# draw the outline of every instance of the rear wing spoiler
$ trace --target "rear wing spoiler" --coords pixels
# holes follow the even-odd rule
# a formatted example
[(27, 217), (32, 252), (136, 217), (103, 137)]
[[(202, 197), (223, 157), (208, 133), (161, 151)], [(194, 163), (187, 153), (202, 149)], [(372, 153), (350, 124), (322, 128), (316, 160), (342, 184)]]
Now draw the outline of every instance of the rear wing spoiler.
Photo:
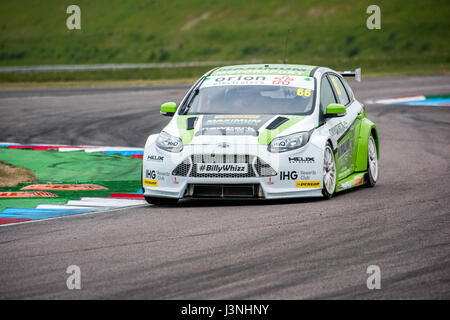
[(345, 71), (339, 72), (341, 76), (346, 77), (354, 77), (356, 81), (361, 82), (361, 68), (358, 68), (353, 71)]

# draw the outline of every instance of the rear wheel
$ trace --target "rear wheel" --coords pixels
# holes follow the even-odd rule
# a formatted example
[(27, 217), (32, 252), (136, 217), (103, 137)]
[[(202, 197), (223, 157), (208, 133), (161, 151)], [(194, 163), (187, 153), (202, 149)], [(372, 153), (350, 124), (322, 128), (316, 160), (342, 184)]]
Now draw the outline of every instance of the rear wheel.
[(327, 142), (324, 153), (323, 176), (323, 184), (322, 193), (327, 200), (333, 196), (336, 185), (336, 167), (334, 155), (330, 144)]
[(177, 204), (178, 200), (179, 199), (169, 198), (155, 197), (145, 196), (145, 200), (150, 204), (157, 205), (173, 205)]
[(375, 186), (376, 183), (378, 178), (379, 173), (378, 164), (378, 158), (375, 140), (374, 139), (372, 135), (369, 137), (368, 148), (368, 165), (367, 163), (368, 169), (368, 186), (371, 187)]

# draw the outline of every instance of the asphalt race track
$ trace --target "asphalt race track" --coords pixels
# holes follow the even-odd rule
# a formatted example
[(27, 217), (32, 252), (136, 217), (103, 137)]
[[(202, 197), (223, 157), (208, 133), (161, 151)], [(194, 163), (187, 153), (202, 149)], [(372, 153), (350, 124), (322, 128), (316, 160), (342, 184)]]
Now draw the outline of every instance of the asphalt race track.
[[(377, 124), (381, 141), (380, 178), (375, 188), (361, 188), (338, 194), (332, 200), (311, 200), (242, 202), (230, 201), (184, 201), (176, 207), (160, 207), (152, 206), (102, 213), (79, 215), (50, 220), (0, 227), (0, 299), (335, 299), (450, 299), (450, 107), (367, 105), (368, 117)], [(159, 105), (166, 101), (180, 101), (188, 86), (153, 86), (152, 87), (7, 91), (0, 91), (0, 142), (108, 145), (143, 147), (148, 134), (159, 132), (169, 119), (159, 115)], [(408, 95), (450, 93), (450, 76), (428, 77), (365, 79), (360, 83), (351, 83), (360, 101)], [(81, 268), (81, 290), (68, 290), (66, 268), (75, 264)], [(369, 290), (366, 285), (369, 265), (378, 265), (381, 271), (381, 289)]]

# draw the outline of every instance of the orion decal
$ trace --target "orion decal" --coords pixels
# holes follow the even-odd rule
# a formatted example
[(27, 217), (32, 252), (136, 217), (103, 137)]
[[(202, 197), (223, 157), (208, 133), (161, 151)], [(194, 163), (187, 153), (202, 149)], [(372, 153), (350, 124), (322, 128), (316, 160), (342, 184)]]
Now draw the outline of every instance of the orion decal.
[(202, 88), (214, 87), (219, 86), (250, 86), (254, 85), (275, 86), (286, 86), (298, 88), (303, 88), (311, 90), (315, 89), (314, 88), (314, 83), (310, 81), (306, 81), (304, 77), (281, 75), (282, 76), (272, 75), (264, 75), (266, 76), (259, 75), (250, 74), (246, 75), (226, 76), (210, 76), (202, 83)]

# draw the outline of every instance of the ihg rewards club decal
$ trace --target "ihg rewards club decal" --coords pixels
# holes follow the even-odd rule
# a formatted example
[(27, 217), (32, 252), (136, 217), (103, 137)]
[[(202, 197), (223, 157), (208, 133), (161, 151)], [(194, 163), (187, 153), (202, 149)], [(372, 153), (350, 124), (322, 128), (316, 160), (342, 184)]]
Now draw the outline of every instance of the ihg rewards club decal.
[(163, 181), (170, 176), (169, 172), (163, 172), (156, 170), (152, 170), (146, 169), (145, 176), (147, 177), (143, 179), (144, 185), (154, 187), (158, 187), (158, 181)]
[[(279, 177), (280, 181), (291, 181), (289, 180), (295, 181), (295, 187), (298, 188), (316, 188), (321, 186), (321, 182), (319, 181), (307, 181), (308, 178), (309, 180), (309, 175), (315, 175), (317, 171), (282, 171), (279, 173)], [(297, 179), (301, 179), (302, 180), (297, 180)]]
[[(307, 171), (303, 170), (297, 171), (280, 171), (279, 176), (280, 181), (295, 181), (295, 188), (317, 188), (321, 187), (321, 181), (311, 181), (311, 176), (314, 176), (318, 173), (314, 170)], [(289, 157), (289, 163), (302, 164), (310, 164), (315, 162), (315, 157)]]

